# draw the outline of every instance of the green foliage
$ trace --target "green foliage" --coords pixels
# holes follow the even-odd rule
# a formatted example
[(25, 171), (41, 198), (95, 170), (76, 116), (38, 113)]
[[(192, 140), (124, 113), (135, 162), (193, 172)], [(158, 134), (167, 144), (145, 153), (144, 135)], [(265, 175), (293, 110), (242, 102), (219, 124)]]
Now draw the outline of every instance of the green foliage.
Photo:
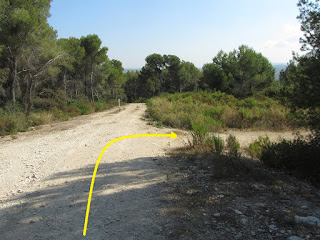
[(230, 134), (227, 139), (227, 143), (226, 148), (228, 151), (228, 155), (232, 156), (233, 157), (240, 157), (241, 155), (240, 148), (240, 144), (238, 140), (237, 141), (236, 137)]
[(139, 72), (137, 71), (128, 71), (125, 75), (125, 84), (124, 86), (125, 92), (128, 98), (128, 102), (133, 102), (137, 100), (138, 100), (138, 91)]
[[(130, 88), (126, 87), (126, 93), (133, 101), (140, 97), (147, 98), (153, 97), (165, 92), (169, 93), (191, 91), (195, 90), (198, 86), (199, 79), (201, 78), (201, 72), (197, 69), (193, 63), (182, 61), (175, 55), (161, 55), (156, 53), (150, 55), (146, 57), (146, 64), (141, 70), (139, 75), (130, 81)], [(133, 95), (136, 99), (132, 99)], [(134, 81), (135, 85), (132, 86)]]
[(304, 51), (309, 51), (309, 54), (320, 57), (319, 56), (320, 54), (319, 27), (320, 11), (319, 0), (299, 0), (298, 6), (300, 11), (300, 15), (298, 17), (301, 23), (301, 29), (304, 33), (304, 37), (300, 40), (303, 44), (301, 49)]
[(27, 120), (26, 131), (29, 126), (32, 127), (47, 124), (52, 122), (54, 118), (52, 113), (47, 111), (43, 111), (39, 113), (31, 113), (27, 118)]
[(259, 53), (257, 53), (252, 49), (244, 45), (241, 45), (238, 50), (234, 50), (228, 54), (222, 51), (219, 52), (217, 56), (213, 58), (213, 63), (205, 64), (203, 67), (203, 77), (201, 81), (201, 85), (203, 89), (209, 88), (226, 92), (238, 97), (245, 97), (253, 95), (254, 91), (259, 91), (271, 85), (275, 77), (275, 70), (269, 61)]
[(294, 55), (293, 59), (288, 65), (285, 71), (281, 72), (280, 79), (283, 86), (282, 92), (287, 102), (291, 109), (292, 114), (294, 118), (299, 120), (299, 123), (314, 129), (319, 130), (320, 128), (320, 73), (320, 42), (319, 27), (320, 9), (318, 0), (300, 0), (298, 4), (300, 14), (298, 17), (301, 23), (301, 29), (304, 33), (304, 37), (299, 40), (303, 44), (301, 50), (307, 51), (307, 54), (301, 57)]
[(148, 106), (150, 114), (154, 120), (163, 122), (163, 124), (178, 128), (188, 129), (192, 129), (191, 120), (199, 123), (203, 122), (209, 131), (213, 132), (218, 131), (224, 128), (241, 128), (268, 129), (276, 130), (283, 129), (294, 126), (292, 120), (288, 118), (289, 111), (277, 101), (271, 99), (260, 95), (241, 100), (227, 94), (218, 92), (188, 92), (180, 94), (168, 94), (153, 98), (148, 102)]
[(263, 148), (260, 160), (268, 166), (276, 168), (281, 168), (289, 170), (296, 176), (306, 179), (320, 186), (320, 133), (319, 131), (312, 134), (305, 138), (298, 134), (297, 135), (294, 140), (289, 141), (287, 140), (283, 140), (278, 143), (273, 143), (264, 148)]
[[(51, 42), (56, 38), (55, 33), (47, 22), (47, 19), (50, 15), (49, 11), (50, 7), (50, 1), (46, 0), (38, 0), (36, 4), (30, 0), (23, 1), (1, 1), (1, 19), (5, 19), (0, 21), (0, 44), (2, 59), (0, 59), (0, 68), (9, 68), (10, 72), (8, 76), (10, 91), (13, 112), (15, 110), (16, 96), (16, 90), (19, 78), (18, 73), (19, 71), (24, 70), (24, 77), (29, 79), (28, 91), (24, 92), (30, 92), (37, 79), (51, 64), (46, 64), (52, 58), (52, 54), (55, 50), (55, 44)], [(50, 48), (46, 47), (50, 44)]]
[(101, 102), (94, 102), (92, 103), (94, 110), (94, 112), (97, 112), (105, 110), (107, 107), (105, 106), (107, 105)]
[(294, 67), (289, 64), (284, 73), (286, 79), (286, 83), (283, 88), (283, 93), (287, 100), (292, 113), (300, 123), (310, 127), (314, 129), (320, 129), (320, 84), (320, 61), (317, 57), (313, 56), (305, 56), (301, 57), (296, 57)]
[(163, 127), (163, 123), (161, 122), (157, 122), (156, 125), (158, 127)]
[(259, 136), (259, 138), (249, 145), (249, 146), (248, 150), (251, 157), (254, 158), (260, 159), (262, 152), (262, 150), (271, 144), (270, 140), (268, 136), (262, 137), (263, 136)]
[(203, 123), (197, 123), (192, 121), (191, 123), (192, 127), (191, 134), (192, 138), (192, 142), (193, 146), (202, 145), (203, 145), (206, 143), (208, 135), (208, 131), (207, 126)]
[(201, 72), (197, 69), (193, 63), (182, 61), (180, 65), (180, 69), (178, 71), (178, 78), (177, 89), (181, 94), (181, 92), (190, 91), (194, 91), (197, 87), (201, 76)]
[(77, 100), (70, 100), (67, 106), (59, 106), (56, 101), (54, 104), (46, 105), (46, 110), (37, 109), (37, 112), (31, 112), (31, 114), (27, 116), (24, 112), (16, 112), (14, 113), (0, 109), (0, 136), (4, 135), (13, 134), (17, 132), (27, 131), (31, 127), (47, 124), (57, 121), (65, 121), (73, 117), (86, 114), (89, 114), (96, 111), (102, 111), (114, 107), (118, 105), (118, 101), (100, 102), (92, 102)]
[(32, 116), (27, 117), (24, 113), (20, 112), (17, 112), (13, 114), (8, 112), (2, 112), (4, 111), (0, 112), (0, 136), (12, 134), (16, 134), (18, 132), (22, 132), (27, 131), (30, 126), (34, 126), (38, 125), (38, 122), (40, 125), (41, 120), (34, 116), (30, 117)]
[(60, 120), (65, 121), (69, 119), (70, 118), (69, 115), (60, 109), (56, 108), (58, 107), (54, 107), (50, 109), (51, 114), (52, 113), (54, 121), (55, 120)]
[(61, 90), (43, 89), (42, 94), (37, 97), (34, 100), (34, 106), (36, 109), (49, 110), (54, 107), (59, 109), (64, 110), (67, 108), (68, 100), (66, 94)]
[(221, 137), (217, 136), (216, 136), (212, 135), (214, 136), (209, 136), (207, 139), (207, 143), (208, 143), (211, 150), (213, 152), (218, 153), (216, 154), (220, 155), (222, 154), (224, 149), (224, 144), (225, 146), (223, 139)]
[(72, 106), (79, 110), (80, 115), (86, 115), (92, 113), (92, 109), (90, 105), (89, 106), (89, 102), (85, 102), (76, 100), (70, 100), (69, 105), (70, 106)]
[(16, 119), (12, 116), (8, 115), (3, 115), (5, 116), (0, 116), (0, 136), (8, 134), (12, 134), (17, 132), (17, 123)]

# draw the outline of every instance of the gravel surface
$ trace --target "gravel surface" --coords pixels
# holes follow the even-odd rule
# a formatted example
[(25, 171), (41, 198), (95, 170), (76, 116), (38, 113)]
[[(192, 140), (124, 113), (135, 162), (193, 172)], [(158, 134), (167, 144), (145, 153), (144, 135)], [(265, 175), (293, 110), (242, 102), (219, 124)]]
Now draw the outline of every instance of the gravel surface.
[[(86, 207), (92, 175), (95, 163), (101, 151), (107, 143), (118, 137), (134, 134), (162, 133), (169, 134), (173, 129), (161, 129), (148, 125), (143, 119), (147, 107), (143, 104), (128, 104), (120, 112), (116, 109), (90, 115), (77, 117), (69, 121), (46, 126), (31, 132), (18, 134), (16, 140), (9, 136), (0, 139), (0, 210), (0, 239), (80, 239), (82, 235)], [(112, 145), (105, 153), (101, 160), (96, 178), (92, 200), (86, 239), (163, 239), (161, 232), (161, 224), (163, 220), (163, 205), (160, 194), (165, 177), (153, 159), (166, 157), (166, 149), (179, 145), (179, 139), (161, 138), (134, 138), (122, 140)]]
[[(231, 162), (226, 165), (224, 161), (213, 162), (209, 159), (174, 154), (180, 148), (188, 144), (188, 133), (175, 129), (154, 127), (145, 120), (146, 104), (127, 104), (120, 112), (116, 109), (74, 118), (69, 121), (43, 126), (33, 131), (5, 137), (0, 140), (0, 239), (160, 239), (320, 239), (320, 220), (319, 191), (305, 183), (264, 168), (261, 164), (252, 168), (255, 175), (248, 168)], [(86, 237), (82, 236), (86, 207), (93, 170), (97, 159), (102, 149), (113, 139), (126, 135), (156, 133), (167, 134), (172, 131), (178, 134), (178, 138), (137, 138), (121, 140), (108, 148), (101, 160), (95, 182)], [(293, 134), (289, 132), (276, 133), (261, 132), (231, 131), (220, 134), (224, 137), (231, 133), (237, 136), (243, 146), (247, 145), (259, 136), (267, 134), (274, 140), (284, 136), (289, 139)]]

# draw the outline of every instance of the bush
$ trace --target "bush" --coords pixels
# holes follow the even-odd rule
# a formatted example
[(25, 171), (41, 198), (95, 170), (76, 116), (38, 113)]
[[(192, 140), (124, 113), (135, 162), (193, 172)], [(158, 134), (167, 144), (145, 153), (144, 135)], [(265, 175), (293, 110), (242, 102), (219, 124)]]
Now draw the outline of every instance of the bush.
[(107, 109), (108, 107), (105, 103), (99, 102), (93, 102), (92, 105), (93, 103), (94, 111), (96, 112), (103, 111)]
[(276, 168), (282, 168), (290, 170), (295, 175), (302, 178), (307, 179), (319, 186), (320, 186), (320, 132), (318, 131), (310, 135), (305, 138), (298, 134), (296, 135), (295, 139), (290, 141), (286, 140), (282, 140), (281, 142), (271, 144), (264, 148), (263, 148), (260, 160), (268, 166)]
[(249, 145), (249, 146), (248, 150), (251, 157), (254, 158), (260, 159), (262, 152), (262, 150), (270, 144), (270, 140), (268, 136), (262, 137), (263, 136), (259, 136), (259, 138)]
[(69, 119), (70, 117), (70, 116), (61, 110), (56, 107), (54, 107), (50, 109), (50, 111), (52, 114), (54, 119), (56, 120), (60, 120), (65, 121)]
[(71, 117), (75, 117), (80, 115), (81, 113), (80, 109), (75, 106), (68, 106), (67, 111), (69, 116)]
[(53, 117), (52, 113), (45, 111), (38, 113), (31, 113), (27, 119), (28, 125), (29, 126), (37, 126), (45, 124), (47, 124), (53, 121)]
[(36, 97), (34, 100), (34, 107), (43, 110), (48, 110), (55, 107), (64, 111), (67, 107), (67, 103), (68, 103), (67, 97), (64, 91), (60, 90), (44, 89), (40, 96)]
[(69, 102), (69, 106), (73, 106), (78, 109), (81, 115), (86, 115), (92, 113), (93, 111), (92, 107), (88, 104), (90, 103), (86, 103), (82, 101), (74, 100), (74, 99)]
[(206, 124), (203, 122), (200, 123), (192, 122), (192, 129), (191, 133), (192, 137), (192, 142), (193, 146), (200, 145), (201, 145), (205, 144), (208, 136), (208, 130)]
[(207, 138), (207, 141), (212, 152), (214, 152), (218, 154), (218, 156), (219, 154), (220, 156), (224, 149), (224, 142), (222, 138), (218, 136), (214, 136), (214, 135), (212, 136)]
[(17, 132), (18, 128), (17, 120), (13, 117), (15, 116), (6, 115), (2, 115), (4, 116), (0, 116), (0, 135), (12, 134)]
[(233, 128), (241, 128), (242, 124), (241, 117), (239, 113), (232, 108), (231, 107), (227, 107), (224, 112), (224, 113), (221, 118), (221, 121), (224, 123), (226, 127)]
[(228, 138), (227, 139), (227, 145), (228, 155), (229, 155), (233, 157), (239, 157), (241, 156), (240, 149), (240, 144), (238, 140), (237, 141), (236, 137), (230, 134)]

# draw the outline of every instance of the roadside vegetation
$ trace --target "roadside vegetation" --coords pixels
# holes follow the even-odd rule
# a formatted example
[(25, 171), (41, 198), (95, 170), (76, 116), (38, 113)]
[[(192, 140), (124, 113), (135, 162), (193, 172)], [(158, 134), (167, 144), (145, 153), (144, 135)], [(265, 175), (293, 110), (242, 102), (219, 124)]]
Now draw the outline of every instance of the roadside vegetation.
[(38, 103), (42, 105), (42, 108), (36, 108), (28, 115), (18, 109), (19, 110), (14, 113), (4, 108), (0, 110), (0, 136), (11, 134), (15, 134), (18, 132), (23, 132), (27, 131), (31, 128), (41, 125), (48, 124), (60, 121), (64, 121), (77, 116), (82, 115), (86, 115), (95, 112), (103, 111), (114, 107), (118, 105), (118, 101), (114, 100), (111, 100), (107, 102), (93, 102), (81, 100), (67, 100), (62, 104), (61, 102), (57, 102), (52, 99), (51, 101), (41, 102)]
[(277, 100), (261, 95), (256, 95), (242, 99), (236, 98), (232, 95), (227, 94), (219, 91), (213, 92), (190, 92), (179, 94), (175, 94), (165, 95), (153, 98), (147, 102), (150, 116), (153, 120), (172, 127), (190, 130), (194, 129), (199, 124), (209, 132), (214, 132), (229, 128), (242, 129), (265, 130), (279, 130), (292, 129), (297, 126), (293, 116), (291, 116), (288, 108), (284, 106)]

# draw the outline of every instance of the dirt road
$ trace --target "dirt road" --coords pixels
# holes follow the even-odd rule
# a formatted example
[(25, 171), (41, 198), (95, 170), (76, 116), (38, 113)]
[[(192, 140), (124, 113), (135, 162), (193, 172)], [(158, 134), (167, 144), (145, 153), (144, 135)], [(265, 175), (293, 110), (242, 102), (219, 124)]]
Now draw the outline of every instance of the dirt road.
[[(5, 137), (0, 140), (0, 197), (1, 201), (0, 210), (0, 239), (81, 239), (88, 195), (92, 174), (96, 160), (104, 146), (113, 139), (126, 135), (148, 133), (170, 133), (173, 129), (159, 129), (149, 125), (143, 119), (146, 108), (144, 104), (131, 104), (126, 106), (120, 112), (116, 109), (100, 113), (75, 118), (69, 121), (48, 126), (31, 132), (19, 134), (17, 138)], [(114, 144), (107, 150), (100, 163), (97, 175), (93, 194), (86, 239), (163, 239), (161, 224), (165, 221), (163, 214), (163, 204), (161, 200), (162, 185), (166, 180), (166, 176), (157, 166), (157, 159), (164, 158), (168, 149), (180, 145), (182, 140), (166, 138), (136, 138), (123, 140)]]
[[(33, 131), (19, 134), (15, 137), (8, 136), (0, 139), (0, 239), (119, 239), (273, 239), (286, 239), (294, 234), (304, 236), (307, 240), (320, 233), (312, 228), (294, 225), (295, 216), (320, 216), (320, 208), (317, 200), (320, 195), (311, 187), (301, 187), (300, 182), (290, 180), (282, 186), (280, 195), (278, 183), (283, 182), (283, 178), (277, 179), (275, 174), (268, 173), (269, 179), (261, 177), (259, 172), (247, 181), (244, 173), (239, 172), (223, 175), (223, 171), (213, 167), (212, 160), (172, 158), (166, 153), (175, 148), (183, 146), (187, 141), (186, 132), (165, 128), (156, 128), (143, 119), (146, 108), (145, 104), (128, 104), (120, 112), (116, 109), (75, 118), (69, 121), (45, 126)], [(101, 160), (95, 182), (86, 237), (82, 236), (84, 220), (92, 174), (98, 156), (107, 143), (119, 137), (134, 134), (163, 133), (167, 134), (172, 131), (178, 133), (178, 138), (132, 138), (119, 141), (108, 148)], [(250, 132), (240, 131), (219, 134), (224, 138), (230, 133), (235, 134), (243, 146), (260, 135), (268, 134), (272, 140), (282, 137), (292, 137), (291, 133)]]

